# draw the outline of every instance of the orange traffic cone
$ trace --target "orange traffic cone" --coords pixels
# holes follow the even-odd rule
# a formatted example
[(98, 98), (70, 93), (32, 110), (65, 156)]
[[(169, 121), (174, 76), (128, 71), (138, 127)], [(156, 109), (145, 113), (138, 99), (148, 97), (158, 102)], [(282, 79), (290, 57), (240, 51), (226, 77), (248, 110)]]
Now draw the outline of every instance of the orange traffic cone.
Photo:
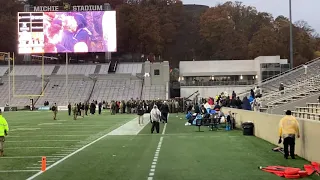
[(46, 157), (42, 157), (42, 162), (41, 171), (46, 171)]

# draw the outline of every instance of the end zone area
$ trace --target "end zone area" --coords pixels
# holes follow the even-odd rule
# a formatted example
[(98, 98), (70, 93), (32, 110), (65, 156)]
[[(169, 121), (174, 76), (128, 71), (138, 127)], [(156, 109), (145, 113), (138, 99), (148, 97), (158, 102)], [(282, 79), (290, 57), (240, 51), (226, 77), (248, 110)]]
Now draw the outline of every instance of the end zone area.
[[(219, 180), (233, 179), (242, 180), (252, 179), (271, 180), (283, 179), (273, 175), (259, 170), (257, 166), (279, 165), (301, 167), (308, 162), (303, 159), (289, 160), (284, 159), (282, 154), (271, 151), (274, 145), (255, 137), (243, 136), (241, 131), (209, 131), (206, 127), (202, 127), (203, 132), (199, 132), (196, 126), (185, 126), (184, 115), (170, 115), (164, 134), (150, 134), (150, 128), (149, 119), (145, 118), (146, 125), (139, 134), (125, 135), (108, 133), (124, 124), (128, 125), (130, 122), (133, 129), (140, 126), (135, 121), (136, 115), (117, 115), (113, 116), (105, 114), (86, 117), (76, 121), (59, 111), (58, 121), (52, 121), (52, 113), (27, 113), (18, 112), (4, 114), (8, 121), (11, 131), (6, 141), (5, 148), (5, 157), (0, 159), (0, 177), (7, 179), (26, 179), (40, 171), (41, 156), (47, 156), (49, 166), (85, 145), (90, 145), (33, 179), (47, 180), (60, 179), (68, 180), (79, 179), (87, 179), (96, 180), (101, 179), (124, 180), (160, 180), (164, 179), (187, 180), (197, 179), (208, 180), (214, 179)], [(3, 172), (11, 170), (34, 170), (34, 172)], [(303, 179), (319, 179), (316, 175)], [(164, 124), (161, 124), (160, 132), (164, 131)], [(107, 135), (92, 144), (92, 142), (105, 135)]]

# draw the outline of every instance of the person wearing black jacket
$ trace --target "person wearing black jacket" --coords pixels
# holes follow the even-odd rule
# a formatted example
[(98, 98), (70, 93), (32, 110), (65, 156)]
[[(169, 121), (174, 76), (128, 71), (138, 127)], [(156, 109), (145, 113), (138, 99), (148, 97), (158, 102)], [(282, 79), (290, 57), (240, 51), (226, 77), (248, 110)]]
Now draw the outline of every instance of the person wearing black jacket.
[(140, 102), (137, 107), (138, 122), (139, 125), (143, 125), (144, 123), (143, 124), (144, 116), (143, 118), (145, 110), (143, 106), (143, 104), (144, 103)]
[(98, 112), (100, 116), (101, 114), (102, 108), (102, 104), (101, 101), (98, 105)]
[(161, 109), (160, 112), (161, 110), (161, 115), (162, 117), (161, 118), (163, 119), (163, 123), (167, 123), (168, 119), (169, 108), (167, 103), (165, 100), (162, 106), (161, 105)]
[(95, 101), (93, 101), (90, 106), (90, 114), (94, 115), (95, 113), (96, 106), (94, 102)]
[(70, 102), (68, 105), (68, 115), (71, 116), (71, 109), (72, 107)]
[(85, 115), (88, 116), (89, 104), (90, 103), (86, 102), (85, 107)]
[(197, 102), (194, 108), (195, 109), (195, 113), (199, 114), (200, 112), (200, 108), (198, 103)]

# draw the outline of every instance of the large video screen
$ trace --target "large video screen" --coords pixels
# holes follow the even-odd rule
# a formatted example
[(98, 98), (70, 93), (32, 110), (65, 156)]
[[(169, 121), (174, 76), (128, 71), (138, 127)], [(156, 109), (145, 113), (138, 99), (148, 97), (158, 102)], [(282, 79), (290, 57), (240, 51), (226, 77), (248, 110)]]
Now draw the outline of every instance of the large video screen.
[(50, 53), (68, 53), (66, 52), (75, 53), (98, 52), (116, 52), (117, 48), (116, 27), (116, 11), (87, 11), (85, 12), (18, 12), (18, 54), (25, 54)]

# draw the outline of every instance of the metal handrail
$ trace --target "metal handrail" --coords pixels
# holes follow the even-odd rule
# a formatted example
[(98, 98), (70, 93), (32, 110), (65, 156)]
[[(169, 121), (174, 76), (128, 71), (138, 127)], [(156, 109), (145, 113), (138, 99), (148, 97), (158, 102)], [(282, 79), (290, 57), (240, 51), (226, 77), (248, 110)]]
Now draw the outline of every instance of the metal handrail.
[[(263, 80), (258, 82), (252, 85), (255, 86), (260, 86), (267, 83), (268, 81), (276, 78), (285, 74), (289, 74), (296, 71), (298, 69), (304, 66), (304, 65), (308, 65), (313, 63), (319, 60), (320, 60), (320, 56), (319, 58), (314, 59), (298, 66), (288, 70), (284, 72), (282, 72), (276, 75)], [(242, 95), (249, 92), (252, 88), (249, 89), (246, 89), (245, 92), (238, 94), (241, 95)]]
[[(299, 87), (305, 87), (305, 86), (310, 84), (310, 81), (312, 81), (316, 80), (320, 79), (320, 75), (316, 75), (318, 76), (313, 77), (302, 82), (300, 82), (293, 84), (281, 91), (278, 91), (270, 93), (261, 97), (262, 100), (267, 99), (269, 97), (275, 97), (275, 95), (278, 96), (276, 95), (281, 95), (285, 93), (293, 91), (299, 89)], [(311, 82), (311, 84), (312, 83), (314, 82)]]

